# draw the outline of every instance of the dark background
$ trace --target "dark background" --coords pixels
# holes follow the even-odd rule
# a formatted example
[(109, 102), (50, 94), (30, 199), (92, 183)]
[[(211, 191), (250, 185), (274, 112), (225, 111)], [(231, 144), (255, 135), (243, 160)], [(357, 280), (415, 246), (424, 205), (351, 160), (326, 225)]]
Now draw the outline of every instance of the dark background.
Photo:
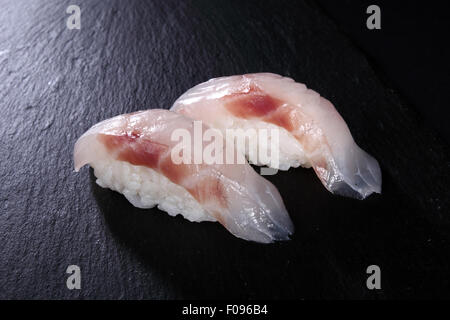
[[(449, 298), (450, 226), (448, 189), (450, 170), (447, 90), (449, 83), (448, 48), (446, 44), (448, 13), (441, 5), (428, 2), (421, 5), (378, 2), (382, 12), (382, 29), (371, 31), (365, 28), (367, 2), (361, 1), (124, 1), (0, 1), (0, 289), (0, 299), (82, 299), (283, 298), (293, 299), (316, 298), (389, 299), (394, 298)], [(311, 170), (297, 169), (268, 177), (279, 189), (296, 227), (292, 241), (267, 245), (252, 243), (235, 238), (218, 224), (189, 222), (180, 217), (173, 218), (156, 210), (140, 210), (129, 204), (123, 196), (97, 186), (91, 169), (83, 169), (79, 174), (73, 173), (72, 150), (76, 139), (93, 124), (105, 118), (146, 108), (169, 108), (176, 98), (193, 85), (213, 77), (261, 71), (283, 74), (306, 84), (332, 101), (349, 126), (358, 144), (379, 160), (383, 173), (383, 193), (361, 201), (334, 196), (325, 190)], [(366, 288), (366, 268), (373, 263), (381, 267), (383, 289), (373, 292)], [(65, 9), (70, 3), (81, 6), (81, 30), (67, 30)], [(82, 289), (70, 291), (66, 287), (66, 267), (79, 264), (82, 274)]]
[[(399, 93), (412, 109), (416, 110), (427, 124), (434, 127), (439, 134), (450, 143), (450, 128), (448, 124), (450, 112), (447, 101), (447, 92), (450, 85), (450, 64), (448, 60), (450, 53), (449, 41), (444, 40), (449, 36), (450, 15), (448, 2), (442, 1), (430, 1), (425, 3), (417, 1), (385, 1), (346, 0), (336, 1), (318, 0), (319, 5), (323, 10), (336, 24), (338, 29), (349, 37), (353, 44), (362, 51), (381, 79), (387, 86)], [(382, 9), (382, 30), (368, 30), (365, 23), (367, 15), (360, 15), (372, 4), (376, 4)]]

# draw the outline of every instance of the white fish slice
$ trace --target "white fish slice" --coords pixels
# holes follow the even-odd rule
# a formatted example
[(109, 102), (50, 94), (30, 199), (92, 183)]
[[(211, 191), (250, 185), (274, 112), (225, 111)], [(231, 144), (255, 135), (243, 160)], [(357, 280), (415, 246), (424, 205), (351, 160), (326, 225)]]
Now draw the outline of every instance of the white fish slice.
[[(292, 79), (269, 73), (258, 73), (211, 79), (192, 88), (182, 95), (174, 104), (171, 110), (202, 121), (226, 134), (226, 129), (271, 128), (278, 127), (280, 140), (279, 151), (279, 162), (276, 166), (270, 161), (249, 158), (250, 162), (259, 165), (266, 165), (283, 170), (299, 166), (308, 167), (312, 166), (323, 184), (331, 193), (362, 199), (374, 192), (381, 193), (381, 172), (377, 161), (355, 143), (347, 125), (331, 103), (316, 92), (297, 82)], [(248, 156), (250, 148), (242, 151)], [(268, 145), (269, 153), (274, 151)]]
[[(277, 190), (271, 183), (257, 174), (248, 163), (240, 164), (176, 164), (172, 161), (171, 150), (179, 142), (171, 138), (172, 131), (182, 128), (194, 135), (193, 121), (182, 115), (165, 110), (156, 109), (118, 116), (96, 124), (79, 138), (74, 147), (74, 162), (76, 171), (88, 163), (93, 168), (99, 185), (122, 193), (134, 206), (142, 208), (150, 208), (156, 206), (172, 215), (182, 214), (189, 221), (218, 221), (234, 235), (243, 239), (266, 243), (276, 240), (287, 240), (293, 231), (293, 225)], [(234, 152), (227, 149), (221, 152)]]

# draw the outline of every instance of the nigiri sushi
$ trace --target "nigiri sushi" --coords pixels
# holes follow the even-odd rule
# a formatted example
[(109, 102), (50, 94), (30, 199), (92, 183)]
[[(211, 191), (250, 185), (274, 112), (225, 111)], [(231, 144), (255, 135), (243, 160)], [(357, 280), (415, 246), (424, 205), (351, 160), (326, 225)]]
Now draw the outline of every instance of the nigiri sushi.
[[(279, 160), (276, 165), (271, 162), (248, 158), (250, 162), (259, 165), (267, 165), (276, 169), (287, 170), (291, 167), (313, 167), (322, 184), (332, 193), (362, 199), (374, 192), (381, 193), (381, 172), (377, 161), (355, 143), (347, 125), (330, 101), (322, 97), (316, 92), (290, 78), (270, 73), (258, 73), (216, 78), (200, 84), (190, 89), (176, 100), (171, 110), (197, 120), (201, 120), (209, 125), (222, 131), (229, 129), (264, 128), (277, 128), (279, 132), (279, 150), (269, 150), (268, 153), (277, 154)], [(271, 149), (270, 145), (266, 144), (265, 148)], [(240, 151), (248, 154), (248, 149)]]
[[(265, 243), (281, 240), (287, 240), (293, 231), (293, 225), (278, 191), (271, 183), (256, 173), (248, 163), (238, 164), (195, 164), (173, 161), (173, 148), (180, 143), (172, 135), (175, 129), (184, 129), (193, 134), (194, 126), (193, 121), (180, 114), (160, 109), (156, 109), (117, 116), (94, 125), (77, 140), (74, 149), (74, 160), (75, 172), (88, 163), (93, 169), (99, 185), (122, 193), (134, 206), (141, 208), (151, 208), (155, 206), (173, 216), (180, 214), (190, 221), (218, 221), (234, 235), (242, 239)], [(224, 153), (231, 152), (228, 148)]]

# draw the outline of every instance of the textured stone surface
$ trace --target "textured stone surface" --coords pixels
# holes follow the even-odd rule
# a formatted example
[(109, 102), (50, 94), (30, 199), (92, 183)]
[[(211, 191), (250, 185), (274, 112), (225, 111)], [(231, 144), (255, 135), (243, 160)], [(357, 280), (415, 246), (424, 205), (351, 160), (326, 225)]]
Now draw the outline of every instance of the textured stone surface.
[[(66, 23), (68, 1), (0, 1), (0, 298), (142, 298), (157, 299), (180, 298), (372, 298), (449, 296), (449, 151), (395, 93), (381, 82), (364, 57), (312, 3), (276, 1), (82, 1), (75, 1), (82, 9), (82, 30), (67, 30)], [(173, 218), (156, 210), (140, 210), (129, 204), (123, 196), (95, 185), (92, 170), (85, 169), (76, 175), (73, 171), (72, 150), (76, 138), (97, 121), (120, 114), (147, 108), (169, 108), (175, 99), (190, 87), (211, 77), (261, 71), (268, 71), (289, 76), (308, 85), (332, 101), (347, 122), (358, 144), (379, 159), (383, 172), (383, 194), (360, 201), (333, 196), (324, 189), (311, 170), (291, 170), (268, 178), (279, 188), (297, 229), (292, 241), (270, 245), (260, 245), (233, 238), (221, 225), (210, 223), (191, 223), (179, 217)], [(382, 272), (382, 291), (371, 292), (366, 289), (366, 267), (372, 264), (380, 265)], [(66, 267), (72, 264), (80, 265), (82, 273), (82, 289), (71, 291), (66, 288)]]

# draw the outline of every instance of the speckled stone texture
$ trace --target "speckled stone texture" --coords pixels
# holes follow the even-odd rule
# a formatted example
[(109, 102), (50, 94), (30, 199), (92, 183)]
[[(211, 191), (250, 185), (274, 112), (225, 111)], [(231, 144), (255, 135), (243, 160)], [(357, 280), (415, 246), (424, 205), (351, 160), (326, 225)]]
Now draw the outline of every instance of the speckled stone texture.
[[(313, 2), (291, 1), (92, 1), (50, 1), (0, 0), (0, 298), (103, 299), (262, 298), (370, 298), (449, 297), (449, 150), (395, 92), (384, 84), (362, 54), (347, 40)], [(212, 223), (191, 223), (179, 217), (174, 218), (155, 209), (141, 210), (133, 207), (122, 195), (96, 186), (92, 171), (86, 168), (77, 174), (73, 170), (72, 152), (74, 143), (83, 132), (98, 121), (120, 114), (148, 108), (167, 108), (187, 89), (212, 77), (262, 71), (278, 73), (305, 83), (332, 101), (347, 122), (358, 144), (378, 159), (383, 172), (383, 193), (361, 201), (334, 196), (326, 191), (310, 169), (294, 169), (268, 177), (278, 188), (297, 229), (292, 241), (267, 245), (251, 243), (235, 238), (219, 225)], [(373, 264), (380, 265), (382, 272), (382, 291), (369, 291), (366, 287), (366, 267)], [(81, 6), (81, 30), (67, 30), (65, 9), (70, 3)], [(72, 264), (79, 265), (82, 273), (81, 290), (67, 290), (65, 269)]]

